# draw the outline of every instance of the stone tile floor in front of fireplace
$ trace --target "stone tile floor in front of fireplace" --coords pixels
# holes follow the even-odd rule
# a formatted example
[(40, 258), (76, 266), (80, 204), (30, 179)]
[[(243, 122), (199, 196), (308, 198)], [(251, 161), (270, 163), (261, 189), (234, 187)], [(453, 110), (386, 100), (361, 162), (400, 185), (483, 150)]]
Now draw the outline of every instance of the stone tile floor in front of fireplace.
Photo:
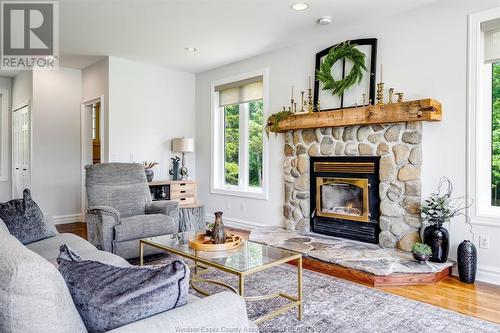
[(427, 273), (438, 272), (453, 265), (453, 262), (441, 263), (428, 262), (424, 264), (420, 264), (413, 259), (412, 254), (395, 249), (382, 248), (377, 245), (339, 238), (322, 236), (317, 234), (300, 234), (295, 231), (291, 231), (276, 227), (253, 228), (248, 239), (255, 242), (271, 246), (294, 251), (299, 252), (309, 257), (336, 264), (344, 267), (351, 268), (381, 276), (397, 273)]

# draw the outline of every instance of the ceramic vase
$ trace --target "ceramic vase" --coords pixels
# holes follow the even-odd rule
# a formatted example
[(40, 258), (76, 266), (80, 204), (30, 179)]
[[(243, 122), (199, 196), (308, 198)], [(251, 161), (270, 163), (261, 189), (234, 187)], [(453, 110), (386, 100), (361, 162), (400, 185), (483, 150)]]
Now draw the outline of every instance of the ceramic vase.
[(170, 175), (172, 175), (172, 180), (178, 180), (180, 179), (179, 172), (179, 162), (177, 161), (172, 163), (172, 169), (169, 170)]
[(154, 171), (151, 169), (145, 169), (145, 172), (147, 179), (148, 182), (152, 182), (152, 181), (154, 177)]
[(424, 243), (431, 247), (432, 251), (432, 254), (429, 260), (435, 262), (442, 263), (446, 262), (448, 258), (449, 248), (449, 233), (447, 229), (443, 227), (442, 223), (436, 223), (429, 226), (425, 228), (424, 233)]
[(212, 239), (215, 244), (221, 244), (225, 243), (226, 237), (225, 228), (222, 219), (222, 212), (215, 212), (215, 219), (214, 226), (212, 230)]
[(413, 256), (413, 257), (418, 263), (423, 264), (424, 264), (429, 260), (430, 256), (428, 255), (423, 254), (419, 253), (412, 252)]
[(476, 248), (474, 244), (468, 240), (464, 240), (458, 247), (457, 253), (457, 257), (459, 277), (462, 282), (470, 284), (474, 283), (475, 281), (477, 269), (477, 252)]

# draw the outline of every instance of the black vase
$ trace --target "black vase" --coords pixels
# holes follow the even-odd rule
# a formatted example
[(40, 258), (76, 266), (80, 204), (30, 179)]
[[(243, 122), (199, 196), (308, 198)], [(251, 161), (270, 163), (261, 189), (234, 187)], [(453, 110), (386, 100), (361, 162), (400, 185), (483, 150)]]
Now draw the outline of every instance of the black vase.
[(154, 171), (151, 169), (145, 169), (145, 171), (146, 177), (148, 182), (152, 182), (152, 181), (154, 177)]
[(468, 240), (464, 240), (458, 247), (457, 254), (458, 267), (459, 277), (461, 281), (470, 284), (474, 283), (475, 281), (477, 269), (477, 252), (476, 248), (474, 244)]
[(448, 258), (449, 248), (449, 233), (447, 229), (443, 227), (441, 223), (437, 223), (429, 226), (425, 228), (424, 233), (424, 243), (431, 247), (432, 251), (432, 255), (429, 260), (435, 262), (442, 263), (446, 262)]

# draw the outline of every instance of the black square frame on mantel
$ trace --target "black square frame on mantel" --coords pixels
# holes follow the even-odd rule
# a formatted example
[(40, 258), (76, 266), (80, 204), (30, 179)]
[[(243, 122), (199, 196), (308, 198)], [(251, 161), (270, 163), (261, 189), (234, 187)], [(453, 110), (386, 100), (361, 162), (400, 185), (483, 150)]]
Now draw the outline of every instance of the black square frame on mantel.
[[(317, 79), (317, 72), (320, 68), (321, 61), (328, 53), (330, 49), (335, 47), (340, 44), (334, 45), (323, 50), (316, 54), (315, 67), (314, 96), (314, 105), (317, 105), (319, 99), (321, 111), (326, 111), (354, 107), (355, 105), (362, 106), (362, 94), (364, 93), (368, 95), (364, 105), (368, 105), (370, 100), (372, 105), (375, 101), (376, 75), (377, 38), (367, 38), (362, 39), (349, 40), (350, 44), (353, 44), (359, 46), (364, 49), (364, 53), (369, 57), (366, 64), (369, 73), (369, 77), (365, 82), (364, 78), (361, 85), (355, 89), (350, 89), (355, 96), (345, 96), (345, 93), (338, 97), (337, 96), (333, 97), (330, 92), (321, 90), (320, 83)], [(342, 61), (338, 61), (334, 66), (341, 69), (341, 75), (340, 79), (344, 78), (346, 74), (346, 62), (344, 58)], [(326, 93), (330, 95), (334, 101), (330, 101), (320, 98), (323, 97), (327, 97)]]

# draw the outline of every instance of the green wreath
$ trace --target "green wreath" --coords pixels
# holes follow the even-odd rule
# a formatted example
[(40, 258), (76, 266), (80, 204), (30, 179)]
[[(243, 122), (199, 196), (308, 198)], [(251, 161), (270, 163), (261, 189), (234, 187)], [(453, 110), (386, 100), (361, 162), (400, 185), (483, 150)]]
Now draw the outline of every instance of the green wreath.
[[(341, 96), (344, 92), (355, 84), (359, 84), (363, 77), (363, 70), (366, 71), (365, 60), (365, 54), (360, 51), (353, 45), (351, 45), (348, 41), (331, 48), (328, 54), (320, 66), (320, 68), (317, 72), (317, 78), (323, 85), (323, 90), (331, 90), (333, 95)], [(340, 80), (334, 80), (331, 74), (331, 68), (339, 59), (347, 59), (353, 61), (353, 67), (347, 76)]]

